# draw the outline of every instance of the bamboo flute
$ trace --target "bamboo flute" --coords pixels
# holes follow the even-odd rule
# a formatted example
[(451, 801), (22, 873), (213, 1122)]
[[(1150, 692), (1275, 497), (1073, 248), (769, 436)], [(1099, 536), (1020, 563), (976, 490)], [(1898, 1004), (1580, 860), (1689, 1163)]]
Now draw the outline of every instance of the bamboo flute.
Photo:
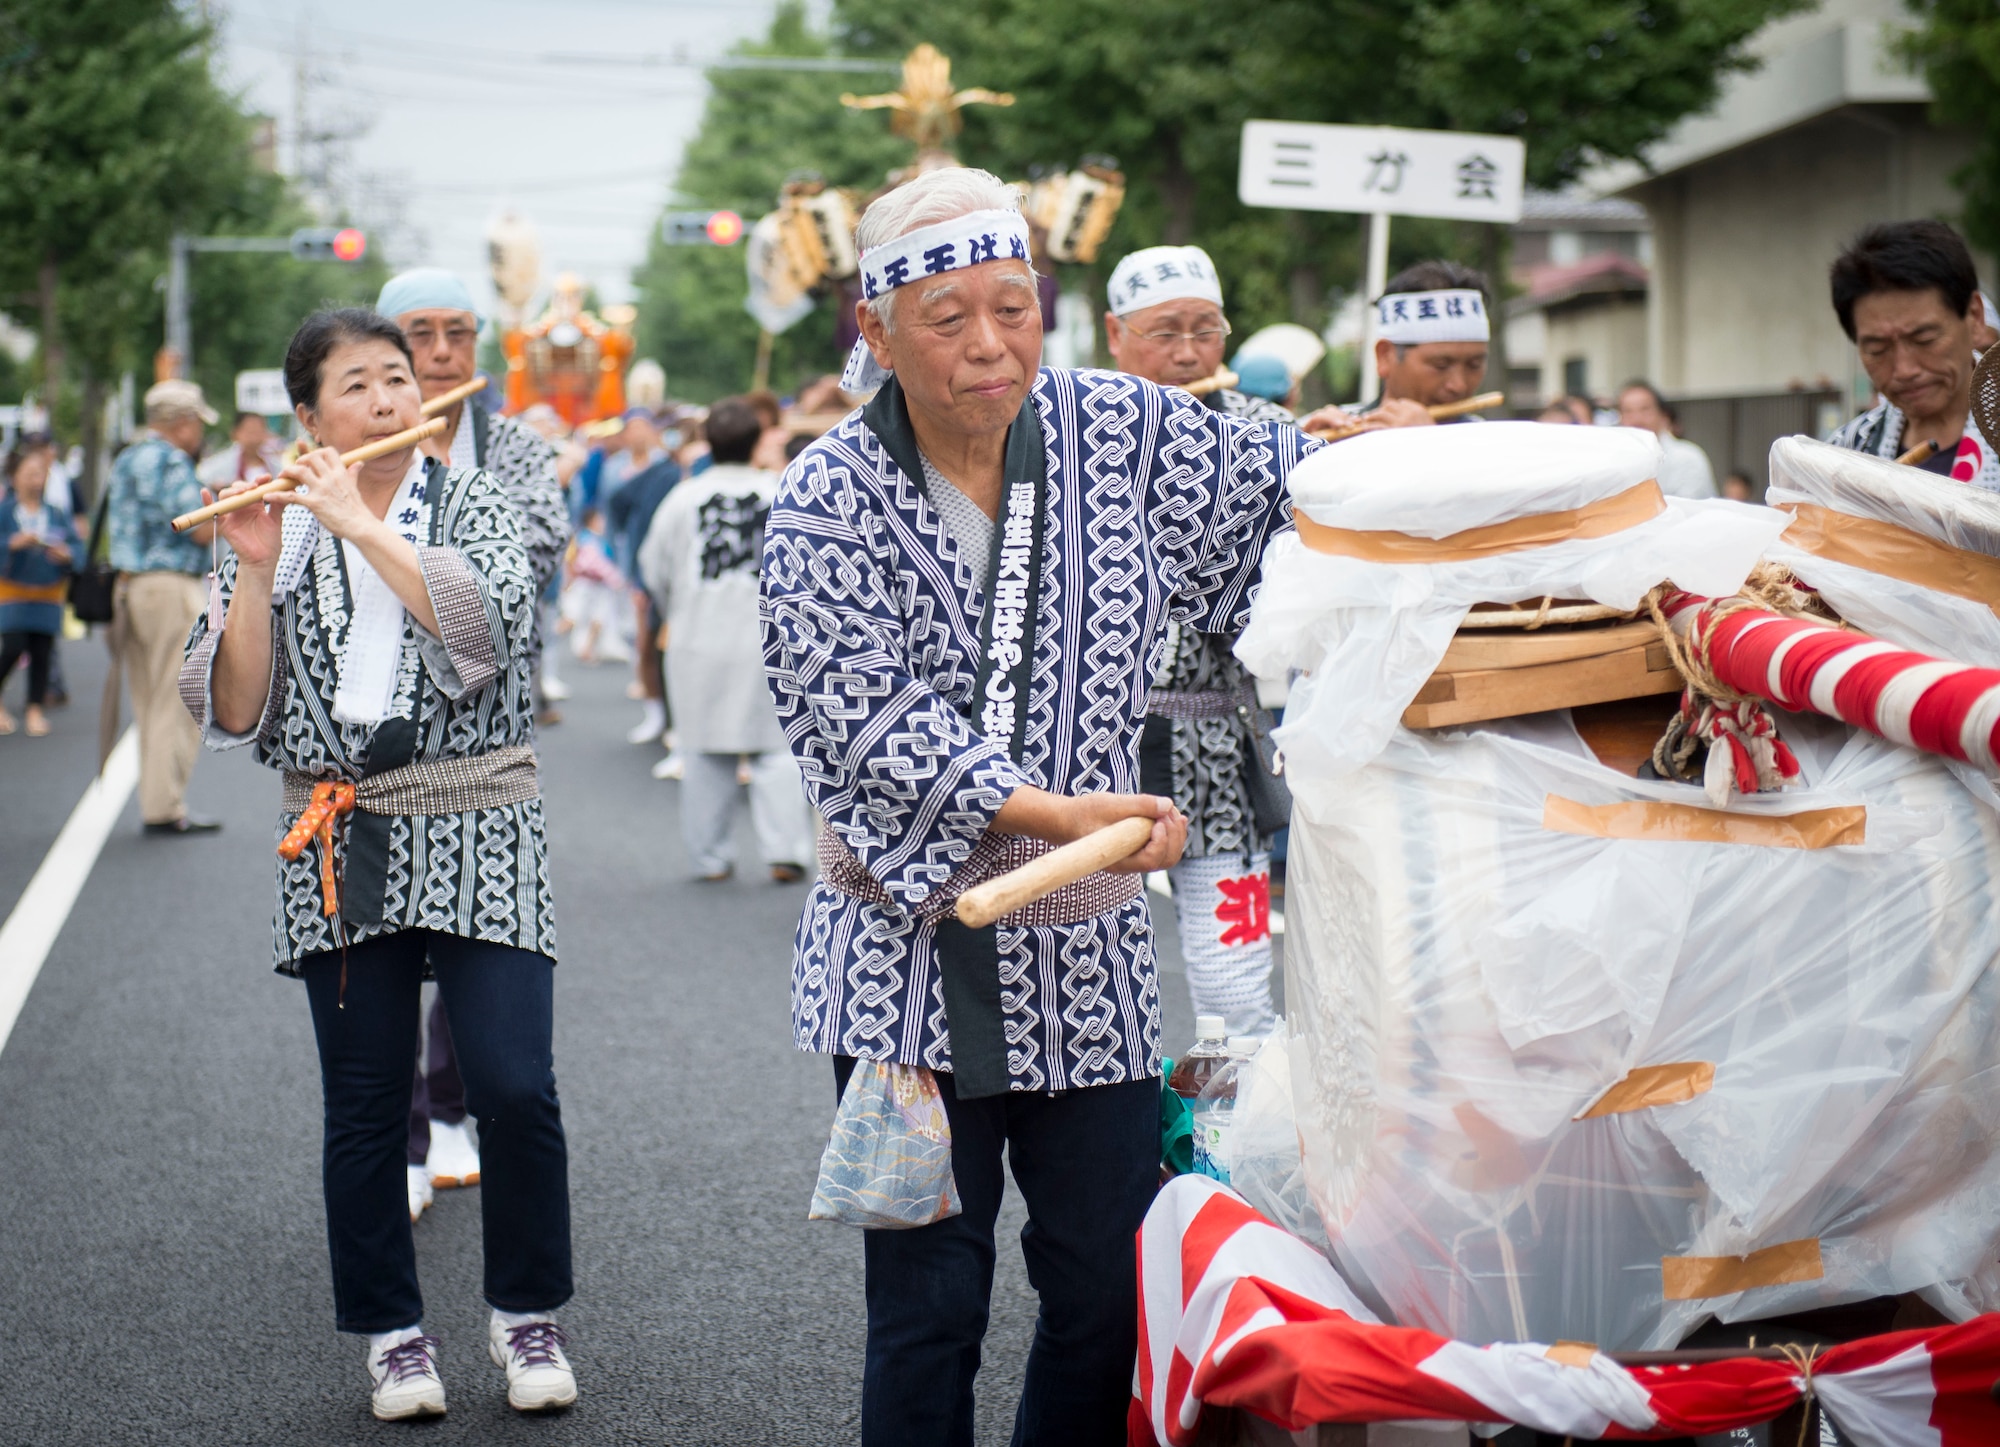
[[(1425, 409), (1434, 420), (1442, 421), (1490, 409), (1505, 404), (1506, 395), (1498, 390), (1466, 398), (1456, 402), (1433, 405)], [(1358, 426), (1342, 430), (1313, 433), (1323, 441), (1336, 441), (1355, 436), (1368, 429)]]
[[(185, 532), (217, 517), (231, 513), (261, 502), (272, 493), (292, 490), (298, 484), (290, 478), (279, 477), (242, 493), (233, 495), (172, 519), (171, 527), (177, 532)], [(446, 424), (443, 418), (434, 418), (418, 426), (383, 438), (341, 455), (342, 465), (348, 467), (408, 448), (445, 430)]]

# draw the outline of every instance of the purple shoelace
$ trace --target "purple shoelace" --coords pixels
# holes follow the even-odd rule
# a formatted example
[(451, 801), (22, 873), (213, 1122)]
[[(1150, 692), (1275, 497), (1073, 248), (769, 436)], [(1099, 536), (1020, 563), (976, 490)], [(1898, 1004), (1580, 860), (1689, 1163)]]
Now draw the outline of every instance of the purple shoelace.
[(438, 1339), (429, 1335), (420, 1335), (386, 1350), (380, 1359), (383, 1370), (383, 1381), (398, 1384), (415, 1377), (436, 1375), (432, 1356), (439, 1344)]
[(533, 1322), (507, 1329), (507, 1341), (509, 1349), (524, 1367), (541, 1367), (558, 1365), (558, 1352), (566, 1345), (566, 1335), (560, 1326), (553, 1322)]

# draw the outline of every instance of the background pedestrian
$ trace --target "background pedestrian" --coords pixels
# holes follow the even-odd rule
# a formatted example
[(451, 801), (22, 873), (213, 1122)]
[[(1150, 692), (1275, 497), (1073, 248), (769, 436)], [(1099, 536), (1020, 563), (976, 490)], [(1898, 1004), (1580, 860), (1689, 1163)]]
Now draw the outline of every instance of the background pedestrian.
[(116, 460), (109, 481), (110, 561), (118, 573), (112, 634), (114, 653), (130, 684), (140, 752), (139, 802), (145, 834), (167, 836), (214, 831), (220, 823), (189, 815), (185, 794), (201, 742), (178, 693), (179, 662), (187, 636), (204, 603), (203, 575), (210, 569), (214, 523), (176, 534), (170, 520), (202, 505), (201, 487), (194, 469), (206, 428), (219, 420), (195, 383), (178, 379), (159, 382), (145, 393), (146, 432)]
[(666, 670), (670, 693), (677, 702), (677, 741), (685, 772), (680, 801), (683, 836), (700, 881), (719, 882), (734, 873), (734, 827), (740, 811), (739, 761), (747, 763), (749, 805), (760, 851), (774, 881), (793, 884), (804, 878), (812, 844), (799, 770), (783, 734), (764, 675), (758, 624), (759, 560), (769, 511), (780, 474), (749, 465), (758, 446), (774, 430), (744, 398), (720, 400), (709, 411), (706, 428), (713, 463), (701, 476), (676, 486), (660, 505), (640, 551), (640, 570), (666, 624)]
[(1677, 413), (1656, 388), (1644, 380), (1633, 380), (1621, 389), (1618, 398), (1618, 424), (1651, 432), (1661, 440), (1662, 453), (1657, 480), (1662, 491), (1668, 495), (1696, 499), (1712, 498), (1718, 495), (1712, 467), (1704, 450), (1697, 444), (1677, 436)]
[[(7, 496), (0, 500), (0, 692), (17, 660), (26, 658), (28, 675), (25, 727), (29, 737), (46, 736), (50, 731), (47, 713), (52, 649), (61, 626), (71, 564), (79, 545), (72, 518), (44, 498), (53, 452), (44, 446), (11, 452), (6, 463)], [(0, 701), (0, 736), (16, 732), (16, 721)]]

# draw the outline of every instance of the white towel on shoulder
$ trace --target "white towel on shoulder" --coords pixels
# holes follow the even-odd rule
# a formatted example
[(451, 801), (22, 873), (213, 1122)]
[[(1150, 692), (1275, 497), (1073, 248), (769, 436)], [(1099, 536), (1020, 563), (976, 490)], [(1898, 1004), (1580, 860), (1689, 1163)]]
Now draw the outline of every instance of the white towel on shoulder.
[[(367, 725), (382, 722), (392, 708), (403, 645), (406, 608), (353, 543), (341, 542), (350, 595), (347, 636), (339, 658), (333, 715), (339, 722)], [(392, 529), (415, 547), (428, 543), (432, 504), (427, 458), (417, 453), (385, 518)], [(285, 510), (283, 544), (273, 593), (280, 600), (298, 585), (318, 544), (320, 530), (316, 519), (302, 506)]]

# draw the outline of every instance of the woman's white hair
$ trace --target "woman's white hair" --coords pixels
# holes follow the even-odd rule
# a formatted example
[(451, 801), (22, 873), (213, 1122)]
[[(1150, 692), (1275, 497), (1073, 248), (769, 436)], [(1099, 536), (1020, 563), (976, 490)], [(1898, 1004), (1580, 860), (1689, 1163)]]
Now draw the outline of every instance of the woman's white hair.
[[(922, 228), (981, 210), (1019, 211), (1019, 195), (1013, 187), (984, 169), (954, 166), (926, 172), (873, 201), (858, 221), (855, 241), (859, 253)], [(887, 331), (893, 331), (892, 302), (898, 288), (891, 288), (866, 303)]]

